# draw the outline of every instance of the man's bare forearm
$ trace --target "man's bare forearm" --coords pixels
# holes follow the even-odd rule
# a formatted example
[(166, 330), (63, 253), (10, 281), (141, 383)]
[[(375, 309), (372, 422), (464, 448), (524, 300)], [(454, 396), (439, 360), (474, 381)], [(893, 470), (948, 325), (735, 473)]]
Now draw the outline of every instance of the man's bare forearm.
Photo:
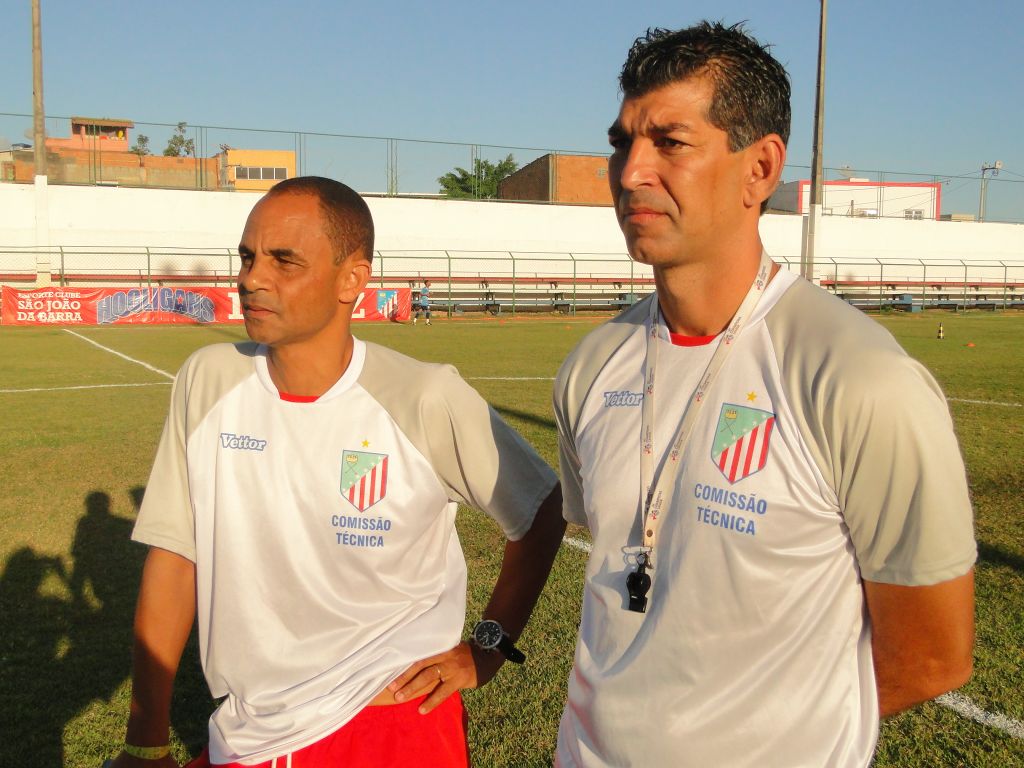
[(561, 486), (556, 486), (538, 509), (531, 528), (519, 541), (507, 541), (499, 575), (483, 616), (497, 620), (515, 641), (526, 625), (546, 582), (559, 548), (566, 525), (562, 512)]
[(158, 548), (151, 548), (145, 563), (135, 617), (131, 707), (126, 739), (129, 743), (142, 746), (167, 744), (169, 736), (170, 706), (174, 680), (183, 650), (194, 620), (196, 608), (194, 563), (181, 556)]
[(872, 646), (881, 717), (888, 717), (964, 684), (971, 676), (974, 635), (974, 603), (973, 570), (965, 575), (933, 586), (911, 587), (865, 582), (864, 586), (872, 625)]

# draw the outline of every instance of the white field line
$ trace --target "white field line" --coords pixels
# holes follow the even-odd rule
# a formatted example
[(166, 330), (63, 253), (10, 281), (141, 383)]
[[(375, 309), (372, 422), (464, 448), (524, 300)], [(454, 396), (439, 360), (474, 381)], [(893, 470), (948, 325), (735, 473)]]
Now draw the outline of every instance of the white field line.
[(66, 328), (63, 328), (64, 331), (95, 346), (100, 349), (129, 361), (172, 380), (174, 379), (174, 375), (163, 370), (150, 365), (140, 360), (133, 358), (115, 350), (100, 344), (87, 337)]
[(140, 387), (165, 386), (169, 386), (170, 382), (152, 382), (150, 383), (130, 383), (65, 386), (38, 388), (12, 389), (0, 389), (0, 393), (15, 393), (38, 392), (62, 391), (117, 388)]
[(574, 548), (587, 553), (591, 553), (592, 546), (590, 542), (577, 538), (565, 536), (562, 541)]
[[(934, 702), (951, 709), (961, 716), (987, 726), (1001, 731), (1016, 739), (1024, 740), (1024, 723), (1013, 719), (999, 713), (991, 713), (981, 708), (966, 696), (957, 692), (951, 692), (937, 697)], [(591, 552), (592, 546), (590, 542), (577, 538), (565, 536), (563, 542), (574, 548), (587, 553)]]
[(938, 697), (935, 701), (941, 705), (946, 706), (964, 717), (1004, 732), (1015, 739), (1024, 740), (1024, 722), (1013, 719), (999, 713), (991, 713), (982, 709), (969, 698), (957, 692), (951, 692)]
[(956, 398), (946, 398), (952, 402), (956, 402), (972, 404), (1001, 406), (1004, 407), (1015, 407), (1019, 408), (1024, 407), (1024, 404), (1020, 403), (1003, 402), (972, 399)]

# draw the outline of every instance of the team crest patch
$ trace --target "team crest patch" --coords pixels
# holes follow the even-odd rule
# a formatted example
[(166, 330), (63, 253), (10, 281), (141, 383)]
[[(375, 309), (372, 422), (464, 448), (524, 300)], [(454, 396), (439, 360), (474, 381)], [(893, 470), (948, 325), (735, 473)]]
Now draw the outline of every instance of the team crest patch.
[(716, 429), (711, 458), (730, 484), (734, 484), (764, 468), (767, 463), (769, 444), (776, 420), (774, 413), (749, 407), (725, 403), (722, 408)]
[(386, 454), (344, 450), (342, 456), (340, 493), (359, 511), (365, 511), (385, 497), (387, 489), (389, 459)]
[(377, 310), (380, 315), (390, 319), (398, 312), (398, 294), (397, 290), (377, 290)]

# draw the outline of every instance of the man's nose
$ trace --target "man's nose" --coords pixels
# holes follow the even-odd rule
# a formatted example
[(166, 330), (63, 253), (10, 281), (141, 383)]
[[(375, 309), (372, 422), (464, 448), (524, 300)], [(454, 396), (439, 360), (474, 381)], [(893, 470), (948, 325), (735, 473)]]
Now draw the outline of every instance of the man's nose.
[(237, 282), (239, 291), (243, 293), (251, 293), (256, 291), (265, 286), (265, 260), (253, 255), (247, 262), (243, 262), (238, 274)]
[(621, 162), (621, 167), (617, 168), (614, 180), (620, 188), (631, 191), (640, 187), (653, 184), (657, 178), (654, 163), (656, 156), (656, 149), (650, 141), (642, 140), (637, 140), (632, 142), (627, 153)]

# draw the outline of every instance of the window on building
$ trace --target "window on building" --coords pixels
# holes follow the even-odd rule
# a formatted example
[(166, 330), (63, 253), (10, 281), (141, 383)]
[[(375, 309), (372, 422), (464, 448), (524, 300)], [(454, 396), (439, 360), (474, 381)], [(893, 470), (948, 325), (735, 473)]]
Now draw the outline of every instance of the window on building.
[(279, 180), (287, 178), (287, 169), (282, 167), (257, 167), (237, 166), (235, 176), (236, 180)]
[(908, 220), (923, 220), (924, 216), (924, 213), (922, 209), (904, 209), (904, 218)]

